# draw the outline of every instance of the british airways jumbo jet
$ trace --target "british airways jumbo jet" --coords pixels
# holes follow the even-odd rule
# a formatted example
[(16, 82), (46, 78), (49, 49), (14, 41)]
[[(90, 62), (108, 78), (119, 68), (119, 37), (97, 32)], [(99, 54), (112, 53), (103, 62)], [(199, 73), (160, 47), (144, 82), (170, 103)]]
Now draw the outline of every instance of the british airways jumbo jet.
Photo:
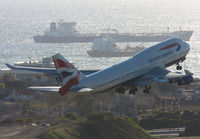
[(158, 83), (168, 82), (171, 83), (176, 82), (180, 85), (190, 84), (193, 80), (192, 72), (191, 74), (188, 70), (184, 73), (178, 72), (173, 72), (166, 69), (168, 67), (174, 64), (177, 64), (177, 70), (181, 70), (183, 68), (178, 64), (185, 60), (190, 48), (189, 44), (185, 42), (178, 38), (173, 38), (157, 44), (145, 49), (129, 59), (120, 63), (86, 76), (78, 70), (62, 56), (59, 54), (53, 56), (53, 60), (57, 71), (62, 81), (62, 86), (34, 87), (30, 87), (30, 89), (47, 91), (58, 92), (62, 95), (71, 92), (91, 92), (93, 93), (104, 92), (111, 89), (115, 89), (116, 92), (123, 93), (128, 90), (130, 94), (134, 94), (139, 87), (144, 87), (143, 93), (149, 93), (149, 91), (153, 82)]

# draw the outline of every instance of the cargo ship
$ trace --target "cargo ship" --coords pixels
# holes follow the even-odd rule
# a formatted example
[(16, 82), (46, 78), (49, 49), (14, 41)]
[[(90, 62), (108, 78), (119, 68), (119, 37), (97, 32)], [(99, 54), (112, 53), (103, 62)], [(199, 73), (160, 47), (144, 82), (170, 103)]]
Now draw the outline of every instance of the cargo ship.
[(158, 42), (174, 37), (178, 37), (183, 40), (185, 41), (189, 41), (193, 32), (194, 31), (184, 31), (180, 29), (177, 31), (169, 32), (169, 31), (162, 33), (119, 33), (116, 29), (108, 30), (105, 32), (97, 34), (92, 33), (88, 34), (81, 34), (77, 31), (75, 29), (76, 23), (74, 22), (68, 22), (60, 21), (58, 22), (52, 22), (50, 25), (50, 29), (49, 29), (43, 33), (45, 34), (41, 35), (33, 36), (35, 43), (84, 43), (93, 42), (94, 39), (98, 37), (103, 37), (108, 36), (112, 38), (117, 42)]
[(117, 45), (113, 39), (107, 38), (95, 38), (93, 42), (92, 50), (88, 51), (87, 50), (88, 55), (90, 55), (92, 57), (122, 57), (133, 56), (144, 49), (146, 48), (142, 46), (130, 47), (128, 43), (127, 44), (125, 49), (119, 49), (117, 46)]

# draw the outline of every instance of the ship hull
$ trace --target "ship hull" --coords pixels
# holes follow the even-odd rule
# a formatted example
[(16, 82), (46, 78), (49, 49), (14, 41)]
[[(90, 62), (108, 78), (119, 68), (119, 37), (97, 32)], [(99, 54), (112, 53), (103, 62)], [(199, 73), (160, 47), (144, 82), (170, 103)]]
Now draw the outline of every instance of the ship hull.
[(52, 36), (42, 35), (34, 36), (33, 38), (36, 44), (37, 43), (84, 43), (93, 42), (94, 39), (98, 37), (103, 37), (108, 36), (112, 38), (117, 42), (158, 42), (174, 37), (178, 37), (183, 40), (185, 41), (189, 41), (192, 35), (193, 31), (179, 31), (175, 32), (159, 34), (157, 33), (152, 33), (146, 34), (148, 33), (127, 34), (105, 34), (97, 36), (98, 35), (83, 35), (70, 37), (66, 36)]

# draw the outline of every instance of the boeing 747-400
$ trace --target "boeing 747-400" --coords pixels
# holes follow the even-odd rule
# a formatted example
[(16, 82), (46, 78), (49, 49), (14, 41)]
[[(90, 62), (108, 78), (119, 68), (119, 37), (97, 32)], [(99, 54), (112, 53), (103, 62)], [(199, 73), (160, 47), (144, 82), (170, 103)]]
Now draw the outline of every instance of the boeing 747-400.
[(111, 89), (115, 89), (116, 92), (123, 93), (128, 90), (130, 94), (134, 94), (139, 87), (144, 87), (143, 92), (148, 94), (153, 82), (158, 83), (168, 82), (171, 83), (177, 82), (179, 86), (180, 85), (190, 84), (193, 80), (192, 74), (188, 71), (184, 73), (180, 72), (171, 72), (165, 68), (175, 64), (177, 65), (177, 70), (181, 70), (183, 68), (178, 64), (184, 61), (190, 49), (189, 44), (185, 42), (178, 38), (173, 38), (152, 46), (145, 49), (129, 59), (120, 63), (107, 68), (88, 75), (85, 75), (78, 70), (69, 62), (65, 58), (59, 54), (54, 55), (53, 59), (57, 72), (59, 75), (62, 82), (61, 86), (35, 87), (30, 87), (31, 89), (47, 91), (58, 92), (62, 95), (64, 95), (70, 92), (74, 93), (77, 92), (88, 92), (95, 93), (104, 92)]

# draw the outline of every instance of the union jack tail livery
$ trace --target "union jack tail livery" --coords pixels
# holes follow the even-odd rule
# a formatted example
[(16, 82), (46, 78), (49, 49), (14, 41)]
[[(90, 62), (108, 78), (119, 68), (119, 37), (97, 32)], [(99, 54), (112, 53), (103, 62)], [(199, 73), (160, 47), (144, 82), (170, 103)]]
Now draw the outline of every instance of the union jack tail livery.
[(79, 71), (69, 62), (61, 55), (59, 54), (57, 54), (53, 56), (53, 59), (58, 75), (59, 73), (60, 79), (62, 82), (62, 86), (59, 90), (60, 95), (65, 95), (70, 88), (75, 85), (79, 84), (80, 71)]

